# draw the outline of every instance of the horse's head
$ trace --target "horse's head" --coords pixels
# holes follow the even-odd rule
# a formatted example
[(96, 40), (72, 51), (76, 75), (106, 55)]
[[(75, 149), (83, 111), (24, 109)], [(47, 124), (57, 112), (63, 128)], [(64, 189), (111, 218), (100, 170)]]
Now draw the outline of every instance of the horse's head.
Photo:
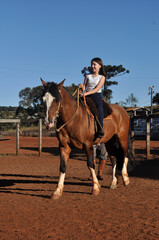
[(45, 111), (46, 109), (45, 116), (45, 124), (47, 128), (53, 127), (55, 124), (55, 122), (59, 114), (60, 104), (61, 98), (61, 94), (60, 94), (62, 86), (63, 86), (64, 80), (59, 84), (58, 85), (53, 82), (49, 82), (47, 83), (43, 80), (41, 78), (42, 83), (44, 87), (43, 101), (45, 105)]

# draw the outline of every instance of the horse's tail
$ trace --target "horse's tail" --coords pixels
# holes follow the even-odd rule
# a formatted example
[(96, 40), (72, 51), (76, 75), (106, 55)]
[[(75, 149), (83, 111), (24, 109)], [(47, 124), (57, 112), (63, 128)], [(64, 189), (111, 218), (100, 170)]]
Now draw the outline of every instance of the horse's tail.
[(118, 138), (117, 139), (117, 143), (116, 141), (118, 152), (118, 153), (116, 157), (117, 159), (117, 168), (118, 170), (122, 170), (124, 161), (124, 155), (125, 155), (122, 147)]
[(119, 140), (118, 136), (115, 134), (109, 141), (105, 143), (107, 151), (108, 151), (108, 153), (111, 157), (111, 161), (115, 162), (117, 165), (117, 169), (120, 170), (122, 169), (124, 160), (124, 152)]
[(134, 169), (135, 165), (135, 158), (133, 152), (132, 145), (134, 140), (131, 135), (131, 128), (129, 128), (128, 143), (128, 151), (127, 155), (128, 159), (129, 159), (127, 168), (128, 172), (132, 171)]
[(128, 173), (129, 172), (133, 170), (135, 166), (135, 159), (132, 149), (133, 140), (131, 136), (131, 130), (129, 130), (128, 139), (127, 138), (128, 144), (128, 148), (126, 156), (124, 156), (124, 154), (123, 149), (122, 149), (119, 141), (116, 141), (117, 147), (117, 148), (121, 150), (118, 152), (117, 161), (117, 168), (120, 170), (122, 170), (123, 165), (124, 157), (127, 157), (129, 159), (127, 169)]

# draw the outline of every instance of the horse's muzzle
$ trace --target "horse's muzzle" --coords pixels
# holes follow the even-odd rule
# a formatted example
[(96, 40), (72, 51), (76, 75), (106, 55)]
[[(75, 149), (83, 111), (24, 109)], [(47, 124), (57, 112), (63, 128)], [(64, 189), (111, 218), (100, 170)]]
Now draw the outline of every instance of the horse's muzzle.
[(55, 123), (54, 125), (54, 122), (46, 122), (44, 123), (45, 125), (47, 130), (48, 130), (53, 127), (54, 127)]

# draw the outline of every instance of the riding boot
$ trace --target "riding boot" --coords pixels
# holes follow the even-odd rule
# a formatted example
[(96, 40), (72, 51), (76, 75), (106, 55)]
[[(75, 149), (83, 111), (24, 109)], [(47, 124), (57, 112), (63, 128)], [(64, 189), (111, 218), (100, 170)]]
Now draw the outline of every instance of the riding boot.
[(106, 160), (100, 160), (98, 170), (98, 175), (97, 176), (98, 180), (103, 180), (103, 176), (102, 178), (103, 175), (104, 167), (106, 163)]

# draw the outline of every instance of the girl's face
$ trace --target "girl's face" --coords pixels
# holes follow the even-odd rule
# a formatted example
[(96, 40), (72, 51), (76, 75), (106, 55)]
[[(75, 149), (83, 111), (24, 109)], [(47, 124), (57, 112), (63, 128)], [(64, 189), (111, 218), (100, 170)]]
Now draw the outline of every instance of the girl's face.
[(95, 73), (99, 73), (101, 67), (102, 66), (97, 63), (98, 62), (92, 61), (91, 68), (92, 68), (92, 72)]

